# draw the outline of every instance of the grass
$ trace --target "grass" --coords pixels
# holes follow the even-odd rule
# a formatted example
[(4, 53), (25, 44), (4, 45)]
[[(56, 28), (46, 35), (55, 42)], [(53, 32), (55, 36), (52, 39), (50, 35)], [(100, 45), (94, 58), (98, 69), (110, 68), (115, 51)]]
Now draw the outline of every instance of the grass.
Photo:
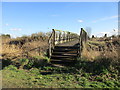
[(87, 43), (94, 45), (105, 45), (105, 42), (103, 41), (99, 42), (101, 41), (97, 41), (93, 40), (95, 41), (90, 41)]
[[(102, 41), (101, 42), (94, 40), (96, 41), (89, 41), (86, 46), (86, 47), (83, 48), (82, 56), (81, 60), (80, 58), (77, 59), (77, 63), (73, 66), (69, 67), (53, 67), (49, 65), (50, 59), (46, 56), (46, 52), (47, 48), (43, 46), (47, 46), (46, 38), (48, 37), (43, 34), (44, 33), (40, 33), (36, 34), (32, 34), (31, 36), (24, 36), (19, 38), (6, 40), (3, 45), (2, 51), (0, 51), (1, 54), (2, 52), (3, 67), (2, 72), (3, 78), (3, 88), (93, 88), (114, 88), (119, 90), (120, 88), (120, 60), (118, 50), (119, 43), (116, 43), (117, 39), (116, 41), (106, 41), (108, 42)], [(24, 44), (23, 45), (15, 44), (15, 41), (23, 42)], [(99, 50), (99, 47), (104, 47), (102, 51)], [(109, 45), (111, 45), (111, 48), (109, 48)], [(8, 44), (11, 42), (13, 44)], [(109, 50), (111, 49), (112, 51)]]
[[(120, 82), (119, 84), (120, 77), (116, 75), (118, 74), (117, 73), (115, 74), (114, 72), (114, 74), (108, 71), (107, 70), (98, 75), (93, 75), (93, 73), (89, 73), (82, 71), (79, 69), (68, 67), (70, 68), (63, 68), (49, 67), (37, 68), (33, 68), (29, 70), (24, 70), (18, 69), (14, 66), (10, 65), (11, 66), (6, 67), (2, 70), (3, 78), (3, 88), (36, 88), (120, 88)], [(51, 70), (51, 73), (43, 74), (43, 72), (45, 73), (49, 71), (50, 72)], [(77, 73), (76, 71), (77, 69)]]

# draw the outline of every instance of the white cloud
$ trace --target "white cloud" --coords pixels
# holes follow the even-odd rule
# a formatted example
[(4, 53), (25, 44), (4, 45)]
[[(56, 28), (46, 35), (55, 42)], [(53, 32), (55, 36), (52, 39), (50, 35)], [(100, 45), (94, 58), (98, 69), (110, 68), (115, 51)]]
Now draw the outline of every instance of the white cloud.
[(101, 18), (97, 20), (92, 21), (92, 23), (95, 23), (100, 21), (104, 21), (117, 18), (120, 16), (117, 15), (115, 15), (113, 16)]
[(14, 31), (21, 31), (23, 29), (19, 28), (12, 28), (9, 30)]
[(106, 33), (108, 36), (117, 35), (118, 35), (118, 29), (113, 29), (112, 31), (108, 32), (101, 32), (97, 34), (96, 35), (96, 36), (101, 37), (103, 37)]
[(10, 24), (6, 23), (5, 26), (8, 26)]
[(78, 22), (82, 23), (84, 21), (82, 20), (78, 20)]
[(18, 36), (14, 34), (10, 34), (10, 35), (12, 38), (16, 38)]

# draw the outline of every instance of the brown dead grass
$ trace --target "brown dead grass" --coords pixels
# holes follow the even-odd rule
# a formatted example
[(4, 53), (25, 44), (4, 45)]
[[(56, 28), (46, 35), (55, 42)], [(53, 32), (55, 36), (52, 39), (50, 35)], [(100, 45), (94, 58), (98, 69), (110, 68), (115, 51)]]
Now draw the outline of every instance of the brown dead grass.
[[(20, 37), (13, 39), (7, 38), (9, 39), (4, 38), (0, 39), (1, 41), (0, 45), (1, 49), (0, 47), (0, 52), (1, 56), (0, 59), (4, 59), (15, 60), (20, 59), (26, 57), (26, 58), (30, 57), (39, 56), (43, 56), (43, 53), (46, 52), (47, 48), (47, 37), (41, 33), (37, 33), (39, 34), (30, 35), (32, 36), (26, 36)], [(17, 41), (17, 45), (16, 43)]]
[[(118, 61), (120, 57), (119, 58), (119, 53), (120, 47), (119, 49), (120, 45), (119, 40), (119, 39), (117, 38), (113, 39), (111, 42), (111, 40), (106, 42), (104, 41), (100, 42), (102, 41), (95, 41), (97, 40), (91, 41), (87, 41), (91, 43), (91, 44), (86, 43), (88, 44), (84, 44), (83, 53), (82, 51), (82, 56), (88, 59), (89, 60), (94, 61), (92, 60), (96, 60), (96, 58), (101, 57), (102, 59), (102, 57), (106, 58), (110, 58), (115, 62), (117, 62)], [(99, 46), (105, 47), (104, 48), (104, 50), (99, 51)], [(108, 47), (106, 43), (110, 43), (111, 47)], [(117, 42), (115, 45), (114, 42)]]
[[(94, 51), (90, 49), (88, 52), (87, 47), (84, 47), (83, 49), (82, 56), (92, 61), (97, 57), (100, 56), (100, 52), (98, 51)], [(85, 46), (86, 46), (86, 45), (85, 44)]]

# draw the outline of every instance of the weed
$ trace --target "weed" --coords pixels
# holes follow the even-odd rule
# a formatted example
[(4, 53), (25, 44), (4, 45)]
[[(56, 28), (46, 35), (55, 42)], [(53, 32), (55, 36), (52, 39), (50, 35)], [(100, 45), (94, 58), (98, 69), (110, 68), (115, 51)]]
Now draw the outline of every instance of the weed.
[(47, 63), (50, 63), (50, 58), (46, 57), (44, 57), (44, 61), (45, 59)]
[(21, 59), (19, 60), (21, 67), (20, 65), (20, 69), (23, 69), (25, 65), (27, 65), (29, 61), (28, 59)]
[(3, 68), (6, 70), (18, 70), (16, 69), (18, 68), (13, 65), (8, 65), (10, 66)]
[(33, 67), (34, 65), (34, 60), (29, 60), (28, 64), (26, 65), (25, 65), (27, 69), (29, 69)]
[(30, 73), (36, 74), (40, 74), (40, 70), (37, 68), (31, 68), (30, 71)]

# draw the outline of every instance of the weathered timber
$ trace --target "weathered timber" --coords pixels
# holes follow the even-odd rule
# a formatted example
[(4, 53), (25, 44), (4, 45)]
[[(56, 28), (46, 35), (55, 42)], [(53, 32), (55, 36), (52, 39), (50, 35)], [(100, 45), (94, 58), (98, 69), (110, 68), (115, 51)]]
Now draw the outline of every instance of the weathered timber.
[(54, 63), (52, 64), (56, 63), (61, 64), (59, 63), (65, 64), (66, 62), (69, 66), (70, 61), (72, 65), (74, 61), (75, 63), (75, 59), (76, 61), (78, 57), (81, 57), (81, 53), (84, 45), (85, 42), (86, 44), (88, 37), (87, 32), (82, 28), (81, 27), (81, 31), (79, 36), (78, 34), (67, 31), (63, 31), (54, 29), (52, 29), (52, 31), (51, 35), (49, 39), (49, 56), (51, 59), (51, 63)]

